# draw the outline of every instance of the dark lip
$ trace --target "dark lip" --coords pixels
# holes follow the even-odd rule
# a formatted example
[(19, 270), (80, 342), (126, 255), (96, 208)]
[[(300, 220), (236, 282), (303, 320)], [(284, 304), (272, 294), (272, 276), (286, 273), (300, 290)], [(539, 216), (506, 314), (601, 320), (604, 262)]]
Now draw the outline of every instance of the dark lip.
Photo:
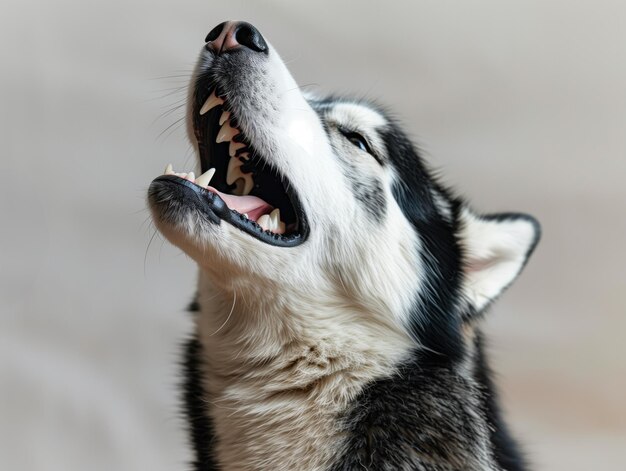
[(301, 227), (299, 233), (285, 236), (268, 231), (264, 231), (257, 223), (248, 219), (240, 213), (229, 208), (223, 200), (216, 194), (185, 179), (172, 175), (163, 175), (154, 179), (151, 185), (166, 185), (174, 191), (177, 198), (182, 199), (191, 204), (205, 215), (208, 220), (219, 225), (222, 220), (245, 232), (261, 241), (274, 246), (283, 247), (295, 247), (304, 242), (308, 233), (307, 225)]

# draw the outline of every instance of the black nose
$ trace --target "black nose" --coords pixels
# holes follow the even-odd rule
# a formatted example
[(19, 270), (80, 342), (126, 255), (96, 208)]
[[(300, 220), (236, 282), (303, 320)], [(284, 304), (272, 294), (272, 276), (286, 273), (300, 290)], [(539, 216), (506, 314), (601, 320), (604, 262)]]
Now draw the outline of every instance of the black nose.
[(238, 22), (228, 21), (220, 24), (210, 31), (205, 40), (207, 49), (218, 55), (225, 52), (229, 52), (239, 48), (244, 47), (257, 52), (268, 53), (268, 46), (260, 32), (252, 25), (246, 22)]

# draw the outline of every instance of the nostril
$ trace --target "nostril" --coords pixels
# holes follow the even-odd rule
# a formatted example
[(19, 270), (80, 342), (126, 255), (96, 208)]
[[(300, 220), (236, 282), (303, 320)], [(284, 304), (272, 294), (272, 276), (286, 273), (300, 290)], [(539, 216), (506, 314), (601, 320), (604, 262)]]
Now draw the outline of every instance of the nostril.
[(233, 52), (243, 48), (258, 52), (262, 52), (268, 55), (268, 46), (260, 32), (252, 25), (246, 22), (236, 22), (228, 21), (220, 24), (211, 30), (205, 38), (205, 48), (214, 54), (219, 55), (229, 52)]
[(241, 45), (258, 52), (267, 52), (268, 46), (261, 34), (253, 25), (245, 22), (240, 22), (235, 33), (235, 40)]
[(208, 42), (213, 41), (217, 39), (221, 33), (224, 27), (227, 22), (222, 22), (211, 30), (207, 35), (204, 42)]

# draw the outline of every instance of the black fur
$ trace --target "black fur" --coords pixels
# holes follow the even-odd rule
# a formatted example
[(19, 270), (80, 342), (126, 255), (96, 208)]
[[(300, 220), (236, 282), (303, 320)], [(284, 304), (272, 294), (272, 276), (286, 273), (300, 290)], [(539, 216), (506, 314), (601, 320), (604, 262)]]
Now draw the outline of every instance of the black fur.
[[(185, 348), (185, 354), (183, 366), (185, 375), (184, 384), (184, 410), (189, 426), (190, 439), (196, 454), (193, 466), (194, 471), (220, 471), (213, 455), (213, 445), (215, 438), (212, 422), (206, 409), (206, 402), (203, 396), (202, 348), (200, 342), (195, 337), (187, 341)], [(200, 311), (197, 301), (193, 301), (187, 310), (194, 312)]]
[(359, 469), (380, 470), (450, 471), (455, 470), (483, 470), (490, 454), (485, 417), (475, 411), (480, 410), (481, 389), (468, 374), (430, 362), (420, 352), (415, 352), (412, 358), (399, 368), (398, 373), (391, 378), (377, 381), (366, 387), (344, 419), (346, 431), (349, 436), (343, 456), (331, 471), (350, 471)]
[(484, 342), (479, 332), (475, 339), (476, 352), (474, 374), (482, 389), (483, 405), (483, 409), (489, 425), (493, 450), (497, 463), (504, 469), (508, 471), (524, 471), (527, 467), (523, 456), (517, 444), (512, 437), (505, 422), (503, 421), (498, 402), (498, 398), (496, 390), (492, 380), (493, 375), (484, 352)]
[[(433, 188), (443, 194), (443, 189), (437, 187), (410, 141), (399, 129), (389, 117), (391, 124), (383, 134), (390, 162), (401, 179), (393, 188), (394, 197), (407, 218), (414, 226), (424, 247), (415, 250), (421, 254), (428, 278), (424, 284), (426, 291), (416, 298), (409, 328), (418, 342), (432, 352), (432, 361), (443, 362), (462, 358), (464, 353), (461, 331), (462, 316), (459, 312), (459, 296), (462, 278), (460, 245), (452, 221), (441, 215), (433, 198)], [(453, 216), (456, 219), (460, 203), (451, 200)]]
[(347, 177), (354, 193), (356, 197), (373, 219), (377, 221), (382, 220), (385, 214), (386, 202), (381, 183), (377, 179), (369, 178), (359, 174), (357, 169), (342, 161), (348, 168)]

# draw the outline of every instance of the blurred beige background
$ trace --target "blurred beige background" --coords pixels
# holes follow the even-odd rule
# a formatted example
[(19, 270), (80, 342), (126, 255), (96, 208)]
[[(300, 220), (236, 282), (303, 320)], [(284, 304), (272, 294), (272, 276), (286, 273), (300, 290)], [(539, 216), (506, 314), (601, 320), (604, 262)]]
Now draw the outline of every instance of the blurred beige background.
[(487, 317), (492, 350), (511, 423), (537, 470), (626, 470), (626, 309), (626, 186), (626, 3), (618, 1), (516, 1), (310, 2), (21, 0), (3, 0), (0, 10), (0, 173), (0, 470), (182, 470), (190, 456), (177, 407), (178, 349), (191, 324), (183, 310), (194, 290), (195, 270), (191, 262), (153, 233), (143, 199), (147, 186), (168, 162), (190, 168), (192, 159), (183, 128), (178, 126), (186, 79), (207, 32), (224, 19), (245, 19), (255, 24), (280, 52), (301, 84), (319, 92), (338, 91), (378, 98), (401, 116), (432, 164), (481, 211), (515, 210), (531, 212), (543, 223), (544, 238), (524, 274)]

